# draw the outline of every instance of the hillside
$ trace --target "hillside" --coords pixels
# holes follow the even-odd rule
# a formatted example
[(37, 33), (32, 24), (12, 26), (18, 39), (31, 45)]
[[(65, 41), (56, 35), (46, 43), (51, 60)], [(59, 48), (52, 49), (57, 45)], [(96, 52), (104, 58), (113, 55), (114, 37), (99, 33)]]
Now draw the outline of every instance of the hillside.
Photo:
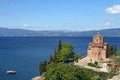
[(111, 37), (120, 37), (120, 28), (108, 29), (100, 30), (86, 31), (80, 32), (76, 31), (72, 32), (74, 31), (34, 31), (30, 30), (18, 29), (12, 29), (4, 28), (0, 28), (0, 36), (92, 36), (98, 33), (98, 32), (104, 36)]

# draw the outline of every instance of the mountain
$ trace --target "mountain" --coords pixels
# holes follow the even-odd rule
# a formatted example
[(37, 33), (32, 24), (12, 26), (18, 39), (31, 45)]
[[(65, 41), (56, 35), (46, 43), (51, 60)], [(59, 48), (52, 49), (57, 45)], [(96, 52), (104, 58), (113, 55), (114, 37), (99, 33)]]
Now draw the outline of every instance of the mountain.
[(87, 31), (80, 32), (78, 31), (73, 31), (75, 32), (71, 31), (64, 31), (66, 30), (60, 31), (34, 31), (30, 30), (18, 29), (12, 29), (4, 28), (0, 28), (0, 36), (92, 36), (98, 33), (98, 32), (104, 36), (111, 37), (120, 37), (120, 28), (108, 29), (99, 30)]

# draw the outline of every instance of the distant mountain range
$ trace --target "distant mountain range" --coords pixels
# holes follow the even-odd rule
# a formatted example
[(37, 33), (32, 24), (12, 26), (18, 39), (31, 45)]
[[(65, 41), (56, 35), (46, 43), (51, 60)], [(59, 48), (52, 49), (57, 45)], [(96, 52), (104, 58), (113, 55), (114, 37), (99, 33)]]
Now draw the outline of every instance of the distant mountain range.
[(0, 36), (83, 36), (81, 37), (86, 36), (92, 36), (98, 33), (98, 32), (104, 36), (111, 37), (120, 37), (120, 28), (108, 29), (99, 30), (85, 31), (79, 32), (81, 31), (65, 31), (67, 30), (63, 31), (65, 30), (61, 31), (34, 31), (30, 30), (18, 29), (12, 29), (4, 28), (0, 28)]

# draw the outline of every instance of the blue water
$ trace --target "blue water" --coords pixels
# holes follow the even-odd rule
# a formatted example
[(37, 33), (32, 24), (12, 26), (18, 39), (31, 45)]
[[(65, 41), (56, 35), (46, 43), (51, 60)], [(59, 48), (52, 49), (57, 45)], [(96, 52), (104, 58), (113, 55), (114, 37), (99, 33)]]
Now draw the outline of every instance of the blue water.
[[(47, 60), (48, 60), (50, 54), (53, 54), (55, 48), (57, 48), (57, 44), (59, 39), (62, 40), (63, 44), (65, 42), (69, 42), (73, 44), (74, 48), (74, 52), (79, 54), (86, 55), (87, 51), (88, 43), (92, 41), (92, 37), (0, 37), (0, 80), (31, 80), (31, 78), (39, 75), (38, 68), (40, 61)], [(120, 49), (120, 38), (116, 37), (112, 38), (108, 37), (109, 38), (105, 38), (105, 42), (107, 42), (111, 44), (117, 45), (118, 49)], [(17, 73), (15, 75), (11, 76), (6, 75), (6, 71), (9, 70), (15, 70)]]

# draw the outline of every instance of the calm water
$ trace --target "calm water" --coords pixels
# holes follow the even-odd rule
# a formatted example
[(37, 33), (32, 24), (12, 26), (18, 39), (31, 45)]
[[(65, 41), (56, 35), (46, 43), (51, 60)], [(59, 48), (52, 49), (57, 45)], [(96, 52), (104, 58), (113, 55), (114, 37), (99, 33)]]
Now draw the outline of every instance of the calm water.
[[(74, 48), (74, 52), (77, 53), (84, 55), (86, 55), (88, 44), (88, 43), (92, 41), (92, 37), (0, 37), (0, 80), (31, 80), (31, 78), (36, 76), (39, 75), (38, 68), (40, 61), (46, 60), (50, 57), (48, 56), (53, 53), (55, 48), (57, 47), (57, 44), (59, 39), (62, 40), (63, 44), (65, 42), (69, 42), (73, 44)], [(110, 38), (105, 38), (105, 42), (109, 42), (108, 43), (117, 45), (120, 50), (120, 38), (117, 37), (113, 38), (108, 37)], [(11, 76), (6, 75), (6, 71), (9, 70), (15, 70), (17, 73), (15, 75)]]

